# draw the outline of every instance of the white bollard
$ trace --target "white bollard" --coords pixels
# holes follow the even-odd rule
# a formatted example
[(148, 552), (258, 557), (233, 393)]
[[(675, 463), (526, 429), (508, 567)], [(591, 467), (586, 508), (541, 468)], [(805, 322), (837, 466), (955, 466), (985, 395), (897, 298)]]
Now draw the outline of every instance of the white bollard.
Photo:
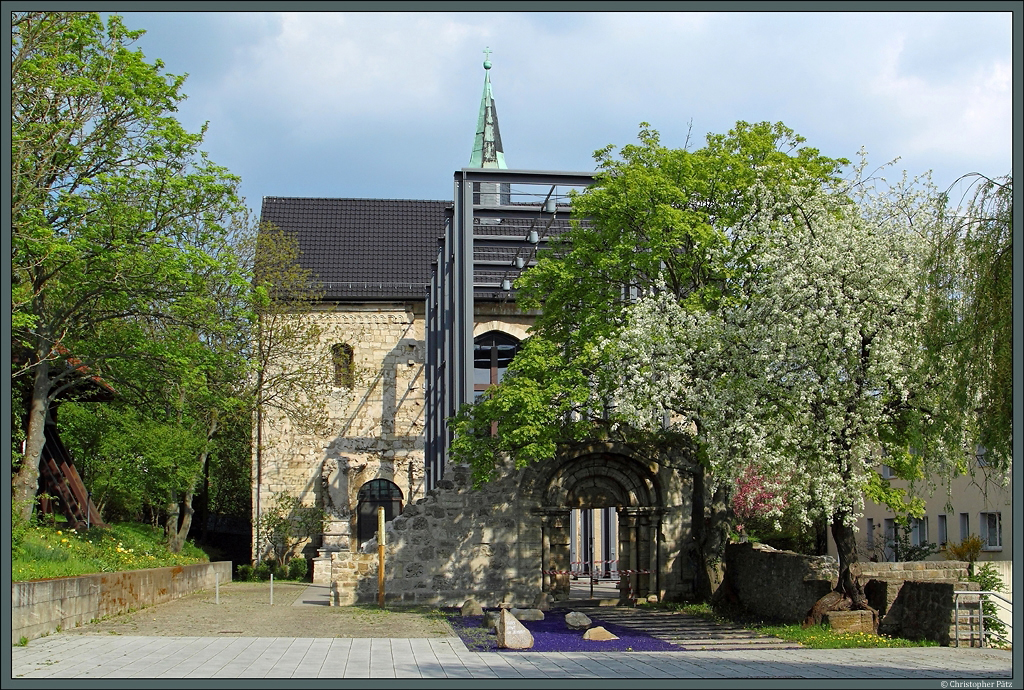
[(273, 573), (271, 573), (270, 576), (270, 605), (273, 605), (273, 586), (274, 580)]
[(219, 571), (215, 575), (215, 603), (219, 606)]

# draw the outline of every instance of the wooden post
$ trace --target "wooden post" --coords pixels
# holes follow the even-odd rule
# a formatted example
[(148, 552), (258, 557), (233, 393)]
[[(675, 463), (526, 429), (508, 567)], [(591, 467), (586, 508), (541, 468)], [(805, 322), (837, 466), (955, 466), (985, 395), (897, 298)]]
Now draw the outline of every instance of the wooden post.
[(378, 521), (378, 532), (377, 536), (378, 544), (378, 606), (384, 608), (385, 592), (385, 511), (383, 506), (379, 506), (377, 511)]

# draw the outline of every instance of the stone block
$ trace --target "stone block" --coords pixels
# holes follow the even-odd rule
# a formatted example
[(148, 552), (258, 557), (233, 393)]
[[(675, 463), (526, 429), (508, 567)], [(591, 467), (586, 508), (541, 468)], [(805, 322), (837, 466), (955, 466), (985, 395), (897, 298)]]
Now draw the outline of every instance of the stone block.
[(550, 593), (542, 591), (538, 593), (533, 602), (533, 608), (543, 611), (547, 611), (551, 608), (552, 600)]
[(507, 649), (528, 649), (533, 647), (534, 639), (529, 630), (524, 626), (506, 609), (502, 608), (496, 628), (498, 648)]
[(826, 613), (823, 617), (823, 622), (830, 626), (834, 632), (855, 632), (874, 633), (873, 618), (871, 611), (859, 610), (853, 611), (834, 611)]
[(544, 612), (533, 608), (513, 608), (509, 610), (519, 621), (540, 621), (544, 620), (545, 616)]

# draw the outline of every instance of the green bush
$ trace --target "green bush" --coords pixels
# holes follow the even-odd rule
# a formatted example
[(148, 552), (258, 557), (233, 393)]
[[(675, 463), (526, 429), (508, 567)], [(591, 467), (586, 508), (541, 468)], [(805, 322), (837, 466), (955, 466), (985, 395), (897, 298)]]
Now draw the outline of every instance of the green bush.
[[(1005, 592), (1005, 584), (991, 562), (986, 562), (972, 575), (968, 576), (969, 581), (978, 583), (983, 591)], [(998, 606), (987, 597), (983, 605), (986, 632), (994, 633), (999, 636), (1005, 638), (1007, 634), (1006, 626), (998, 617)]]
[(294, 580), (303, 580), (307, 574), (308, 566), (307, 560), (303, 557), (299, 556), (290, 560), (288, 566), (288, 578)]
[(273, 559), (268, 559), (256, 565), (253, 569), (253, 573), (255, 581), (265, 581), (269, 580), (272, 573), (275, 580), (288, 579), (288, 569)]
[(240, 564), (237, 569), (237, 577), (239, 581), (246, 582), (251, 582), (256, 581), (256, 579), (253, 566), (248, 564)]

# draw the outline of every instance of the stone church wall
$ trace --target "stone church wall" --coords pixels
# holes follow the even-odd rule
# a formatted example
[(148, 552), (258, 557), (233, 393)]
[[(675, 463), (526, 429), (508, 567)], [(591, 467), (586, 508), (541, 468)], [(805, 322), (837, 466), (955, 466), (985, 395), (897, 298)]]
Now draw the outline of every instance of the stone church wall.
[[(309, 353), (326, 361), (333, 345), (346, 344), (353, 348), (354, 382), (352, 389), (331, 388), (326, 401), (330, 429), (318, 434), (298, 429), (285, 417), (268, 410), (264, 426), (262, 467), (258, 472), (254, 453), (253, 477), (260, 475), (259, 487), (253, 487), (253, 520), (258, 517), (257, 504), (264, 510), (272, 504), (274, 493), (285, 492), (301, 498), (304, 503), (323, 505), (331, 519), (322, 541), (323, 548), (357, 550), (357, 497), (360, 488), (367, 482), (379, 478), (393, 482), (401, 490), (404, 507), (424, 497), (425, 351), (424, 302), (387, 304), (365, 303), (325, 307), (318, 318), (323, 331), (319, 353)], [(475, 335), (497, 329), (522, 340), (535, 317), (521, 312), (513, 304), (479, 304)], [(303, 550), (307, 557), (314, 557), (319, 544), (306, 544)]]
[[(423, 304), (384, 305), (346, 305), (343, 310), (327, 310), (318, 318), (323, 331), (320, 343), (321, 352), (309, 354), (325, 359), (335, 344), (347, 344), (353, 348), (354, 385), (351, 389), (332, 387), (327, 396), (326, 405), (330, 428), (318, 434), (296, 429), (285, 416), (268, 411), (263, 433), (263, 457), (259, 487), (254, 485), (254, 521), (259, 490), (259, 506), (268, 507), (275, 493), (283, 491), (301, 497), (305, 504), (321, 504), (332, 518), (324, 538), (327, 546), (355, 548), (355, 512), (358, 490), (368, 480), (384, 478), (397, 484), (406, 503), (423, 497), (424, 357)], [(254, 458), (253, 477), (258, 476)]]

